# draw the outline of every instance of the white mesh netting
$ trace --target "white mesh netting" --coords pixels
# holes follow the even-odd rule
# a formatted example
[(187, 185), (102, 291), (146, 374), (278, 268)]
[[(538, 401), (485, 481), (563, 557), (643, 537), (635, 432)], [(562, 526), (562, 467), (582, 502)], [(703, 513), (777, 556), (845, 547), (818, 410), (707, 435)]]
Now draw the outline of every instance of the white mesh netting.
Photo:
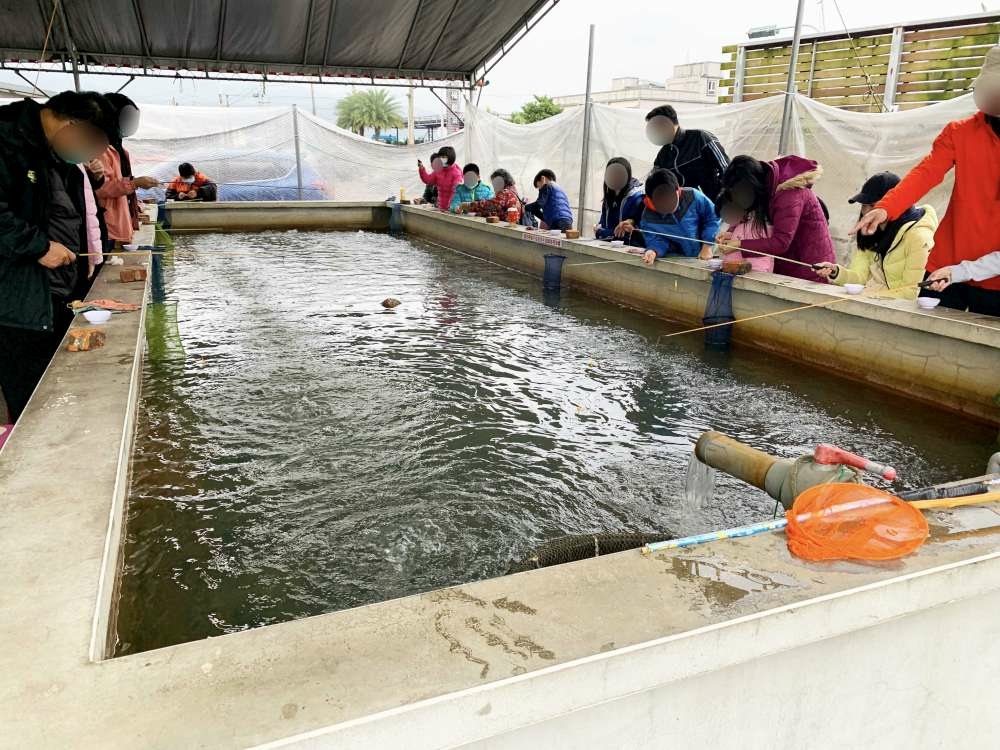
[[(300, 110), (297, 118), (304, 199), (380, 200), (406, 189), (408, 196), (419, 196), (423, 188), (416, 173), (416, 158), (428, 161), (429, 154), (444, 144), (455, 146), (460, 163), (476, 161), (486, 177), (496, 166), (510, 170), (524, 195), (534, 197), (530, 180), (543, 166), (554, 170), (576, 207), (578, 201), (584, 109), (578, 107), (533, 125), (516, 125), (474, 108), (468, 108), (465, 130), (433, 143), (394, 147), (360, 137)], [(140, 131), (128, 141), (135, 173), (148, 173), (164, 181), (172, 178), (180, 161), (189, 161), (220, 184), (220, 200), (293, 199), (297, 197), (294, 123), (292, 109), (184, 107), (144, 105)], [(826, 171), (816, 189), (831, 210), (831, 230), (843, 253), (858, 210), (846, 201), (872, 173), (888, 169), (902, 174), (927, 153), (935, 136), (947, 122), (969, 115), (975, 110), (970, 95), (908, 112), (873, 114), (837, 110), (799, 95), (794, 105), (792, 152), (818, 160)], [(784, 97), (778, 96), (749, 103), (682, 109), (682, 126), (714, 131), (731, 157), (745, 152), (766, 160), (776, 155)], [(640, 179), (650, 168), (657, 149), (644, 138), (644, 111), (593, 106), (586, 225), (592, 225), (599, 209), (604, 163), (613, 156), (626, 156)], [(951, 181), (929, 195), (929, 201), (943, 214)]]

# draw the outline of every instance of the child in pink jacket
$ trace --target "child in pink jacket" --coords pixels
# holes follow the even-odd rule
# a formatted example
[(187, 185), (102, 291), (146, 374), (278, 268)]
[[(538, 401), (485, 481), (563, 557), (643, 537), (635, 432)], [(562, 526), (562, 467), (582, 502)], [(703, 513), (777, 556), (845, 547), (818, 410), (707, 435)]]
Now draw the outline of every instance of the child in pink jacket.
[[(727, 231), (740, 240), (749, 239), (764, 239), (771, 235), (772, 227), (768, 225), (761, 227), (754, 222), (753, 216), (743, 211), (732, 202), (723, 203), (720, 213), (722, 219), (728, 226)], [(774, 269), (774, 258), (755, 254), (749, 251), (736, 250), (723, 254), (723, 261), (727, 262), (731, 261), (740, 262), (745, 260), (750, 262), (753, 270), (772, 273)]]
[(98, 254), (88, 256), (89, 265), (88, 278), (93, 278), (97, 266), (103, 263), (101, 234), (97, 211), (97, 201), (90, 180), (90, 176), (82, 163), (79, 167), (83, 174), (83, 182), (85, 202), (85, 214), (87, 245), (85, 252)]
[(425, 169), (423, 163), (418, 160), (418, 167), (421, 181), (427, 185), (434, 185), (437, 189), (437, 207), (444, 211), (448, 211), (457, 185), (462, 182), (463, 177), (461, 169), (456, 163), (456, 153), (453, 147), (446, 146), (438, 150), (438, 157), (432, 160), (432, 172), (428, 173)]

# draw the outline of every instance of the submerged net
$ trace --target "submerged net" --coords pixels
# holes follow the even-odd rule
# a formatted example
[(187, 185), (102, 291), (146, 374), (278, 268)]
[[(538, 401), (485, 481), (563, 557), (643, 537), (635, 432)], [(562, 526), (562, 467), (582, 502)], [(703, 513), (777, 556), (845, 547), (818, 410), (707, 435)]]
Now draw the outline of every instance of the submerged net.
[(799, 495), (787, 516), (787, 542), (789, 550), (798, 557), (814, 561), (846, 559), (872, 561), (896, 559), (912, 553), (923, 544), (929, 532), (927, 521), (919, 510), (893, 495), (871, 487), (857, 484), (836, 483), (815, 486)]
[[(707, 300), (703, 320), (704, 326), (716, 326), (723, 323), (732, 323), (735, 319), (732, 306), (732, 287), (734, 275), (720, 271), (715, 271), (712, 276), (711, 288)], [(705, 331), (705, 346), (715, 349), (725, 349), (730, 345), (732, 336), (732, 325), (722, 325)]]

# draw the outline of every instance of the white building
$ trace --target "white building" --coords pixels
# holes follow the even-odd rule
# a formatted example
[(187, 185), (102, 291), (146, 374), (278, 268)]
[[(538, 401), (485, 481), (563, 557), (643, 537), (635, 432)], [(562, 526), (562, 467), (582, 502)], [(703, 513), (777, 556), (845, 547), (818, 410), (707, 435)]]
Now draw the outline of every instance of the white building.
[[(720, 62), (697, 62), (674, 66), (672, 77), (661, 83), (635, 77), (621, 77), (612, 79), (612, 90), (592, 92), (592, 100), (597, 103), (624, 108), (644, 109), (667, 103), (698, 104), (715, 104), (718, 100), (719, 83), (723, 77)], [(584, 103), (585, 93), (553, 97), (555, 103), (565, 108), (579, 106)]]

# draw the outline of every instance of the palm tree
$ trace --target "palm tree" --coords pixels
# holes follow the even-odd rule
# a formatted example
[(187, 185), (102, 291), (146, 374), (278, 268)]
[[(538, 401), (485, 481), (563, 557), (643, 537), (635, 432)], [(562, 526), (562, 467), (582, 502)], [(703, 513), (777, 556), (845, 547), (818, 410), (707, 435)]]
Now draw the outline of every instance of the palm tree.
[(374, 128), (376, 139), (380, 136), (382, 129), (401, 127), (403, 123), (399, 108), (399, 103), (384, 90), (374, 89), (352, 93), (339, 102), (337, 110), (337, 125), (363, 136), (365, 128)]

